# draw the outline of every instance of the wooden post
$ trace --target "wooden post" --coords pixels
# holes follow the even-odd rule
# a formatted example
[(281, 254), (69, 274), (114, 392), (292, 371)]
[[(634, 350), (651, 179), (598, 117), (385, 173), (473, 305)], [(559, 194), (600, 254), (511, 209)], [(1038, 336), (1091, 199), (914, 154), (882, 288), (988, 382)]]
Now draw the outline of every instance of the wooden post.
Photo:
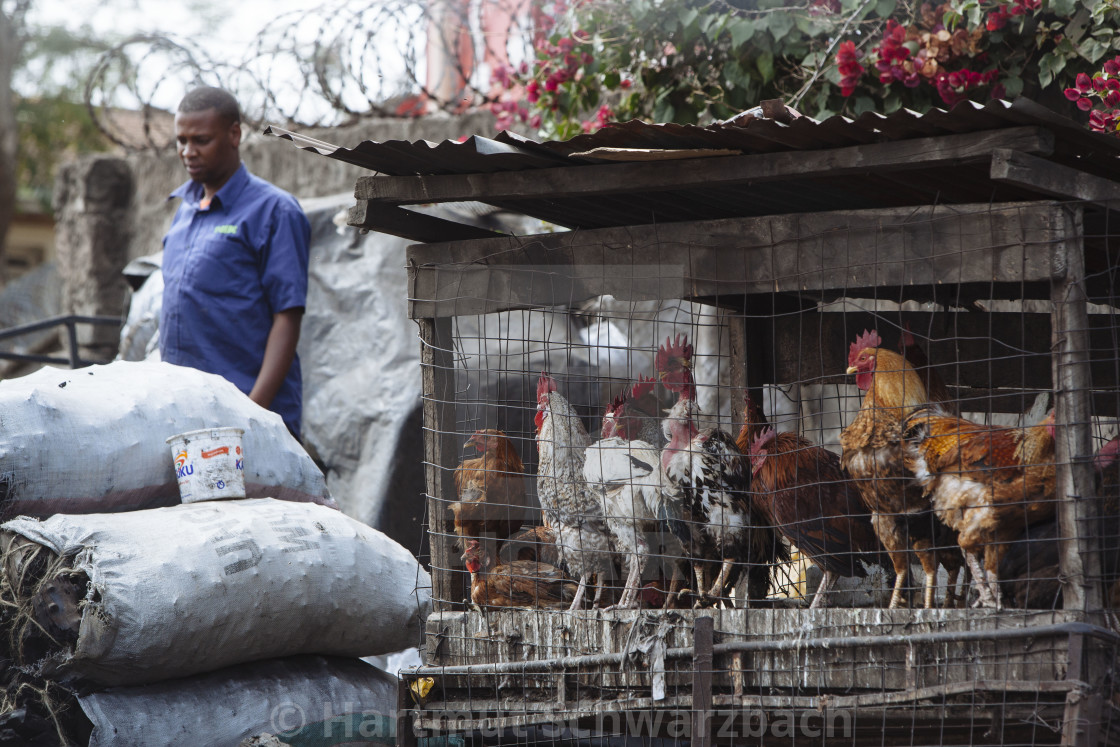
[[(1058, 239), (1053, 246), (1051, 257), (1052, 341), (1052, 364), (1056, 414), (1055, 443), (1057, 513), (1060, 537), (1059, 554), (1064, 609), (1088, 612), (1102, 609), (1101, 569), (1096, 532), (1097, 501), (1092, 467), (1091, 394), (1087, 300), (1084, 283), (1083, 211), (1078, 206), (1054, 212), (1060, 218), (1055, 228)], [(1095, 744), (1095, 725), (1101, 715), (1101, 701), (1085, 663), (1084, 636), (1071, 637), (1067, 678), (1088, 683), (1068, 693), (1064, 714), (1061, 744), (1068, 747)]]
[(396, 743), (397, 747), (417, 747), (418, 741), (413, 726), (413, 720), (411, 710), (412, 704), (409, 689), (409, 681), (402, 677), (398, 682), (397, 710), (395, 715)]
[(746, 362), (746, 321), (741, 312), (732, 312), (720, 310), (726, 321), (729, 338), (730, 364), (730, 398), (732, 433), (737, 433), (740, 423), (748, 384)]
[(463, 597), (463, 582), (451, 569), (457, 566), (450, 529), (449, 503), (455, 500), (454, 473), (456, 458), (453, 343), (451, 318), (417, 319), (420, 328), (423, 399), (424, 461), (428, 502), (428, 532), (434, 605), (436, 611), (450, 610)]
[(1084, 286), (1084, 255), (1082, 209), (1073, 207), (1055, 211), (1060, 221), (1054, 226), (1057, 237), (1051, 253), (1052, 347), (1052, 366), (1056, 414), (1055, 441), (1057, 516), (1061, 538), (1059, 559), (1063, 583), (1063, 607), (1067, 610), (1094, 611), (1102, 609), (1100, 558), (1097, 550), (1095, 518), (1097, 511), (1092, 465), (1091, 394), (1092, 385), (1090, 373), (1087, 298)]
[(692, 747), (711, 747), (711, 721), (713, 697), (712, 691), (714, 622), (711, 616), (695, 617), (694, 626), (693, 684), (692, 691), (692, 724), (691, 743)]

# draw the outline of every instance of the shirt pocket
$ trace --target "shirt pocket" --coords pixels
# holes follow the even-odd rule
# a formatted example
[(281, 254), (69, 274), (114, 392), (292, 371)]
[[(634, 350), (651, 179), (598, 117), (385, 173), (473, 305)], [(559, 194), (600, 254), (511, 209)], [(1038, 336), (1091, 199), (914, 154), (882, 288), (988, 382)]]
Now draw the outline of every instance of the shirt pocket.
[(192, 254), (192, 286), (203, 294), (217, 297), (252, 298), (260, 295), (260, 281), (255, 252), (234, 235), (210, 235), (202, 240)]

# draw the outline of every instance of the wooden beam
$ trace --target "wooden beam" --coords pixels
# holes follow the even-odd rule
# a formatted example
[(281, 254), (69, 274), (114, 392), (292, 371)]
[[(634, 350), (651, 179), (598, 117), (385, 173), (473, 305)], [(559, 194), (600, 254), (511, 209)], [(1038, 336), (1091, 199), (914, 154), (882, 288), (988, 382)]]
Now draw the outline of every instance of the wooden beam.
[(665, 162), (586, 165), (491, 173), (415, 176), (382, 176), (358, 177), (354, 197), (389, 204), (412, 204), (475, 200), (489, 203), (525, 199), (549, 199), (577, 196), (592, 196), (679, 189), (694, 186), (714, 188), (787, 179), (804, 179), (874, 171), (883, 172), (951, 165), (985, 159), (997, 148), (1047, 155), (1053, 151), (1054, 139), (1050, 131), (1036, 127), (1019, 127), (992, 131), (905, 140), (816, 151), (798, 151)]
[(455, 500), (454, 466), (457, 462), (457, 442), (455, 436), (455, 409), (452, 323), (450, 319), (422, 319), (417, 321), (420, 327), (424, 434), (424, 462), (428, 500), (428, 533), (434, 606), (435, 611), (450, 610), (463, 596), (463, 573), (452, 570), (459, 566), (453, 550), (452, 525), (449, 503)]
[(511, 309), (570, 305), (605, 294), (628, 300), (652, 300), (782, 293), (819, 295), (823, 292), (896, 298), (908, 288), (922, 291), (938, 285), (974, 283), (990, 288), (994, 279), (1010, 285), (1050, 280), (1048, 248), (1061, 237), (1054, 232), (1053, 202), (914, 207), (796, 214), (597, 229), (409, 247), (410, 279), (410, 314), (413, 318), (488, 313)]
[(375, 231), (416, 241), (429, 242), (440, 242), (499, 237), (503, 234), (485, 229), (390, 205), (360, 201), (356, 206), (349, 208), (347, 218), (347, 224), (357, 228)]
[(997, 149), (992, 154), (990, 176), (992, 180), (1004, 182), (1048, 196), (1089, 201), (1114, 206), (1120, 201), (1120, 184), (1108, 179), (1092, 175), (1064, 165), (1053, 163), (1037, 157), (1006, 149)]
[(1061, 213), (1064, 238), (1054, 244), (1051, 253), (1053, 272), (1052, 297), (1052, 364), (1056, 411), (1055, 444), (1057, 515), (1061, 537), (1059, 555), (1063, 594), (1063, 608), (1067, 610), (1094, 611), (1102, 609), (1103, 595), (1100, 587), (1101, 567), (1096, 534), (1097, 502), (1092, 465), (1091, 376), (1090, 372), (1087, 298), (1084, 287), (1083, 211), (1079, 208), (1063, 208)]
[(711, 616), (701, 616), (694, 619), (692, 702), (692, 731), (690, 744), (696, 747), (712, 747), (712, 699), (714, 622)]

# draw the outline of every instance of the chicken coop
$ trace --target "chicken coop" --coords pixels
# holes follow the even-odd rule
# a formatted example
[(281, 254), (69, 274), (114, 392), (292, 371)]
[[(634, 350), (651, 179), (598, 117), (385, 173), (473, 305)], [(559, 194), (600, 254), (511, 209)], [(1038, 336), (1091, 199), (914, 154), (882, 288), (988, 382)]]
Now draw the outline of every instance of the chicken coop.
[[(815, 122), (773, 101), (722, 124), (705, 127), (625, 123), (563, 142), (536, 142), (509, 134), (454, 142), (368, 142), (346, 149), (273, 128), (300, 147), (376, 171), (358, 181), (349, 225), (408, 237), (408, 313), (418, 324), (422, 356), (428, 545), (435, 609), (424, 625), (423, 667), (405, 671), (400, 732), (406, 740), (440, 737), (466, 744), (1112, 744), (1120, 742), (1120, 699), (1115, 684), (1120, 628), (1113, 610), (1119, 585), (1120, 263), (1120, 143), (1026, 100)], [(606, 474), (608, 444), (622, 444), (630, 472)], [(646, 508), (632, 512), (612, 496), (641, 494)]]

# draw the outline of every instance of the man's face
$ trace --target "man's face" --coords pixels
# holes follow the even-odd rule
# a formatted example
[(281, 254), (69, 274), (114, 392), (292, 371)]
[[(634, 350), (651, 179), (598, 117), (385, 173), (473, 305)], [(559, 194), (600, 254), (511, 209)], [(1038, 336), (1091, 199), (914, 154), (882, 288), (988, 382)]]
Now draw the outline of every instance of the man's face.
[(237, 169), (240, 163), (238, 149), (241, 137), (240, 123), (230, 123), (221, 117), (215, 109), (210, 109), (199, 112), (176, 113), (175, 126), (178, 154), (191, 179), (204, 185), (209, 194), (221, 187)]

